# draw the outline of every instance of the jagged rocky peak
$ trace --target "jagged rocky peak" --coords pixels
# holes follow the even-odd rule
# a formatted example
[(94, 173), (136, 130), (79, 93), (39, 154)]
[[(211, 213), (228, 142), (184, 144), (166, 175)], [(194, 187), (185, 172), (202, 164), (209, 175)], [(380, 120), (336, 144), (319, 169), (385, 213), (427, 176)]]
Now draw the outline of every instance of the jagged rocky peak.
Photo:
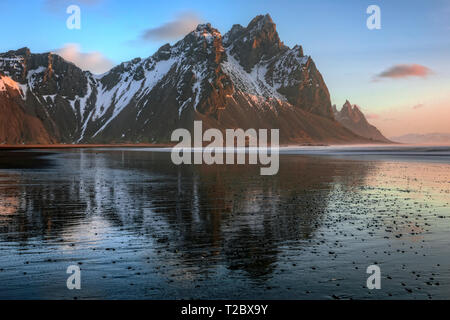
[(0, 69), (4, 75), (10, 77), (16, 81), (20, 82), (24, 82), (23, 79), (26, 74), (26, 61), (31, 54), (29, 48), (23, 48), (18, 50), (12, 50), (5, 53), (0, 54)]
[(269, 14), (264, 15), (259, 15), (252, 19), (250, 23), (248, 24), (247, 29), (249, 33), (253, 38), (253, 40), (262, 39), (269, 41), (276, 45), (281, 45), (281, 42), (279, 38), (278, 34), (276, 30), (276, 25)]
[(246, 28), (239, 25), (234, 25), (232, 29), (225, 36), (226, 42), (226, 46), (230, 46), (232, 54), (236, 56), (236, 57), (247, 72), (250, 72), (254, 66), (262, 60), (267, 60), (279, 54), (280, 52), (287, 51), (289, 48), (282, 43), (276, 30), (276, 26), (269, 14), (265, 15), (260, 15), (256, 17), (250, 22)]
[(224, 35), (223, 40), (225, 46), (227, 46), (233, 42), (236, 38), (240, 36), (245, 29), (246, 28), (239, 24), (234, 24), (230, 30)]
[(347, 117), (351, 117), (351, 116), (353, 112), (353, 106), (347, 99), (346, 101), (343, 105), (341, 109), (337, 114), (338, 117), (342, 117), (346, 116)]
[(361, 136), (375, 141), (384, 142), (390, 142), (377, 128), (369, 123), (361, 109), (358, 105), (352, 105), (347, 99), (340, 111), (335, 108), (335, 116), (336, 120), (350, 130), (357, 134)]
[(214, 39), (215, 38), (221, 38), (221, 34), (220, 33), (217, 29), (212, 27), (210, 23), (206, 23), (204, 24), (199, 24), (196, 29), (196, 30), (192, 32), (198, 37), (202, 37), (210, 41)]
[(35, 90), (33, 92), (44, 95), (50, 95), (59, 94), (73, 98), (77, 95), (83, 96), (87, 89), (87, 83), (85, 73), (79, 67), (57, 55), (50, 52), (38, 54), (32, 54), (29, 48), (23, 48), (13, 51), (9, 51), (4, 54), (0, 54), (0, 70), (5, 74), (21, 84), (27, 84)]
[(347, 99), (337, 117), (339, 118), (343, 118), (347, 117), (353, 121), (354, 122), (358, 122), (362, 121), (367, 122), (367, 121), (359, 106), (355, 105), (352, 105)]
[[(324, 117), (333, 119), (334, 117), (328, 90), (325, 83), (312, 58), (304, 55), (303, 48), (299, 45), (290, 48), (281, 42), (274, 23), (270, 15), (259, 15), (253, 19), (246, 28), (235, 24), (223, 38), (223, 43), (226, 49), (229, 63), (225, 66), (226, 72), (230, 75), (234, 82), (246, 92), (267, 98), (273, 98), (288, 102), (293, 106)], [(248, 76), (250, 80), (243, 83), (240, 79), (246, 80)]]
[(29, 48), (28, 47), (24, 47), (17, 50), (11, 50), (5, 53), (1, 54), (2, 57), (7, 57), (11, 58), (18, 57), (25, 58), (31, 56), (31, 52)]
[(196, 29), (191, 32), (185, 36), (182, 40), (178, 41), (173, 47), (173, 48), (177, 53), (180, 49), (184, 50), (189, 49), (193, 49), (198, 46), (208, 47), (219, 41), (222, 46), (222, 36), (220, 32), (216, 28), (212, 27), (210, 23), (206, 23), (204, 24), (199, 24)]
[(247, 30), (251, 39), (253, 43), (253, 47), (255, 48), (262, 45), (268, 45), (273, 46), (279, 49), (281, 48), (285, 48), (283, 44), (280, 39), (276, 29), (276, 25), (273, 21), (269, 14), (264, 15), (259, 15), (254, 18), (248, 25)]
[(201, 45), (202, 50), (198, 50), (202, 53), (208, 55), (208, 60), (217, 64), (221, 63), (225, 57), (224, 50), (221, 33), (216, 29), (212, 27), (210, 23), (198, 25), (194, 33), (198, 40), (197, 44)]
[(218, 116), (218, 109), (225, 104), (225, 96), (232, 93), (233, 89), (233, 85), (228, 77), (223, 71), (221, 65), (227, 58), (221, 33), (209, 23), (204, 24), (199, 24), (196, 29), (174, 46), (178, 49), (182, 47), (179, 66), (183, 66), (176, 70), (187, 70), (185, 71), (179, 71), (176, 77), (178, 81), (177, 87), (180, 94), (176, 97), (181, 105), (179, 109), (180, 115), (187, 109), (191, 108), (200, 113), (216, 119)]
[(346, 100), (346, 101), (343, 106), (343, 109), (352, 110), (352, 106), (353, 107), (351, 103), (350, 104), (349, 100)]

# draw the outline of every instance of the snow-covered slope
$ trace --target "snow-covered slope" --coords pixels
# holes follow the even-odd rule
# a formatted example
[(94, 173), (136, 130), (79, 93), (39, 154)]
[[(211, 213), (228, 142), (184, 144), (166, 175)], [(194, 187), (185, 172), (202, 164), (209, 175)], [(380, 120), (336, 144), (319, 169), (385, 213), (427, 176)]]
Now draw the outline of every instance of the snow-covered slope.
[[(209, 24), (202, 24), (174, 45), (164, 45), (153, 55), (145, 59), (138, 58), (121, 64), (102, 75), (94, 75), (52, 53), (32, 54), (27, 48), (0, 54), (0, 72), (3, 76), (0, 85), (0, 90), (7, 85), (7, 80), (20, 94), (24, 112), (37, 117), (53, 140), (66, 143), (112, 142), (160, 142), (169, 141), (172, 130), (181, 127), (191, 129), (194, 119), (203, 119), (205, 123), (223, 129), (230, 127), (279, 128), (282, 140), (290, 141), (323, 142), (329, 140), (347, 142), (360, 139), (335, 121), (327, 88), (311, 57), (304, 55), (301, 46), (287, 47), (279, 39), (275, 25), (269, 15), (255, 17), (247, 27), (236, 25), (222, 37), (221, 33)], [(315, 131), (316, 127), (326, 123), (327, 129)]]

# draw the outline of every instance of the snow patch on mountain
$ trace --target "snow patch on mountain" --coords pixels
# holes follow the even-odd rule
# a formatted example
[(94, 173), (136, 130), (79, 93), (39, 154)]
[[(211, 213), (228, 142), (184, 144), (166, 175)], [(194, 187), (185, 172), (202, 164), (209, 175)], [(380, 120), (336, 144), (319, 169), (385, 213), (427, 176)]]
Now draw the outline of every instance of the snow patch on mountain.
[(38, 76), (43, 73), (48, 69), (45, 67), (41, 66), (37, 68), (32, 70), (29, 70), (27, 74), (27, 80), (30, 90), (33, 90), (36, 86), (38, 82), (39, 79), (42, 79)]
[(49, 98), (54, 105), (55, 101), (56, 94), (52, 94), (54, 95), (45, 95), (41, 96), (45, 99), (44, 100), (48, 101)]
[[(128, 106), (133, 99), (137, 102), (152, 90), (170, 70), (175, 63), (180, 59), (171, 57), (170, 59), (157, 61), (149, 60), (142, 61), (131, 70), (122, 74), (117, 85), (110, 89), (100, 83), (97, 99), (96, 108), (91, 119), (95, 120), (101, 118), (112, 108), (112, 114), (97, 132), (92, 136), (95, 137), (106, 128), (111, 121), (115, 119), (126, 106)], [(146, 64), (149, 68), (145, 68), (145, 75), (142, 79), (136, 81), (133, 76), (137, 67), (145, 67)], [(104, 74), (103, 77), (108, 74)]]
[[(282, 87), (289, 87), (294, 86), (299, 84), (299, 81), (291, 76), (295, 72), (304, 72), (310, 56), (301, 56), (301, 48), (297, 46), (283, 54), (275, 63), (273, 70), (272, 80), (274, 88), (278, 89)], [(312, 82), (308, 84), (312, 87)]]
[(0, 67), (5, 75), (8, 76), (12, 77), (20, 75), (23, 69), (24, 65), (24, 58), (15, 56), (9, 57), (0, 56)]
[(195, 81), (192, 90), (195, 96), (194, 109), (195, 110), (197, 110), (197, 107), (200, 100), (202, 88), (201, 85), (205, 77), (207, 72), (206, 67), (206, 63), (204, 62), (198, 65), (195, 65), (192, 71), (194, 75)]
[(175, 63), (179, 62), (180, 58), (178, 57), (171, 57), (171, 58), (154, 62), (151, 64), (150, 69), (145, 71), (145, 82), (144, 86), (145, 90), (145, 93), (149, 93), (154, 87), (170, 70)]
[(279, 93), (275, 87), (268, 84), (265, 79), (267, 71), (267, 63), (257, 63), (250, 73), (246, 72), (242, 66), (230, 52), (233, 48), (229, 48), (227, 51), (227, 60), (222, 63), (223, 70), (232, 80), (238, 90), (256, 96), (278, 99), (282, 101), (287, 101), (286, 97)]

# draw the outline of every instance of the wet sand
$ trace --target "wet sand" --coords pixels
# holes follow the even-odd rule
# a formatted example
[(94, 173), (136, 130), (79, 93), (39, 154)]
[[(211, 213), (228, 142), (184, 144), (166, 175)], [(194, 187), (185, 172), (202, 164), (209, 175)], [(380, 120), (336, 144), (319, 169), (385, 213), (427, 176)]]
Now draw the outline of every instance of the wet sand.
[(8, 145), (0, 145), (0, 151), (16, 150), (47, 149), (81, 149), (104, 148), (160, 148), (171, 147), (175, 144), (153, 144), (147, 143), (135, 144), (131, 144), (122, 143), (120, 144), (47, 144), (49, 145), (41, 144), (30, 144)]
[(0, 169), (21, 169), (19, 168), (28, 169), (37, 169), (45, 167), (50, 165), (50, 160), (45, 157), (51, 155), (51, 153), (45, 152), (37, 152), (33, 153), (27, 152), (16, 152), (4, 151), (0, 153)]
[[(0, 167), (0, 299), (334, 299), (448, 299), (450, 290), (450, 166), (447, 156), (427, 157), (415, 154), (398, 156), (334, 152), (330, 154), (285, 153), (280, 156), (280, 170), (277, 176), (259, 176), (259, 166), (173, 166), (168, 153), (134, 149), (75, 149), (61, 150), (21, 151)], [(82, 290), (68, 290), (66, 268), (73, 264), (80, 265), (82, 274)], [(373, 263), (381, 267), (381, 290), (368, 290), (366, 268)], [(19, 166), (13, 165), (18, 158), (29, 162)], [(37, 166), (30, 165), (39, 160), (45, 160)]]

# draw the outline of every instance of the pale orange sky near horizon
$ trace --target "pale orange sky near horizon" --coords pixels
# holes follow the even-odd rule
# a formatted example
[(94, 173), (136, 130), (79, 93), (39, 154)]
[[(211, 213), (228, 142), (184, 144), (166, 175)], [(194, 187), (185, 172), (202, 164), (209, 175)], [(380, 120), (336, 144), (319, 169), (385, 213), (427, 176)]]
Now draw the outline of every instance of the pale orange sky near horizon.
[[(387, 137), (401, 136), (407, 134), (450, 133), (450, 70), (448, 66), (438, 67), (438, 62), (442, 65), (442, 61), (434, 61), (431, 74), (423, 77), (407, 77), (396, 79), (384, 79), (377, 81), (367, 81), (359, 84), (359, 90), (352, 91), (348, 98), (351, 103), (358, 105), (366, 116), (368, 121), (375, 126)], [(334, 97), (331, 89), (332, 100), (343, 100), (343, 97)], [(338, 102), (337, 109), (341, 108), (342, 104)]]
[(374, 114), (367, 110), (362, 109), (368, 116), (368, 121), (379, 129), (386, 137), (398, 136), (410, 133), (426, 134), (427, 133), (450, 133), (450, 93), (445, 96), (427, 99), (420, 103), (415, 105), (402, 106), (398, 107), (389, 107)]

